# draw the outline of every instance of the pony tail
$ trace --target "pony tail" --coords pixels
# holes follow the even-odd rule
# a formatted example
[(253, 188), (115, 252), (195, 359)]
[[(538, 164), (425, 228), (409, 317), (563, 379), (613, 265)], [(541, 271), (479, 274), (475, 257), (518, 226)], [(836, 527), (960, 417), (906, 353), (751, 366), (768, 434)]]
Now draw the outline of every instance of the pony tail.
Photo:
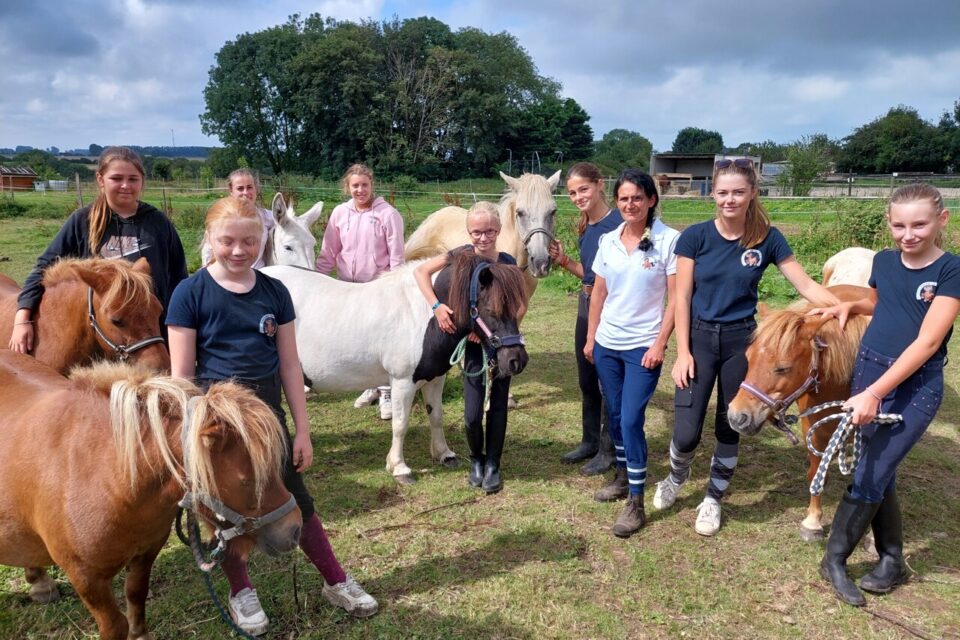
[(645, 228), (638, 246), (640, 250), (647, 251), (653, 248), (652, 232), (652, 228), (655, 217), (655, 209), (648, 210), (648, 213)]
[(585, 212), (581, 211), (578, 219), (576, 225), (576, 232), (579, 237), (583, 236), (586, 230), (588, 223), (588, 217)]
[(90, 254), (95, 257), (98, 255), (99, 247), (105, 233), (110, 217), (110, 211), (105, 194), (101, 192), (97, 197), (90, 209), (88, 221), (88, 239)]
[(756, 246), (762, 242), (767, 236), (771, 225), (769, 216), (758, 195), (749, 205), (746, 213), (745, 230), (740, 243), (742, 247), (748, 249)]

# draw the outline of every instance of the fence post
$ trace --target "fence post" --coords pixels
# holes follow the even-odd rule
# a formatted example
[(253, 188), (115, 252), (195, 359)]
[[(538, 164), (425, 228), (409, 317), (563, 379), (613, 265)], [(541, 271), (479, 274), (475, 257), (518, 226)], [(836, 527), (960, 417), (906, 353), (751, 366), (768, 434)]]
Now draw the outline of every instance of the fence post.
[(84, 206), (79, 175), (77, 171), (75, 174), (75, 183), (77, 194), (78, 209)]

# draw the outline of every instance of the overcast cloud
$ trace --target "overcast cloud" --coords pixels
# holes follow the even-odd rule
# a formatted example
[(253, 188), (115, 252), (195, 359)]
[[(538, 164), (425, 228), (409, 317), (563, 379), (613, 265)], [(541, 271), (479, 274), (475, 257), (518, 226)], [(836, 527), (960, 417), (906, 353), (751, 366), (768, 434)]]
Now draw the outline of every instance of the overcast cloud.
[(564, 94), (575, 98), (589, 114), (596, 138), (613, 128), (631, 129), (647, 136), (658, 150), (669, 149), (678, 130), (689, 125), (720, 131), (727, 145), (770, 139), (784, 143), (815, 132), (840, 138), (899, 104), (912, 106), (934, 123), (960, 96), (960, 1), (917, 0), (907, 3), (884, 0), (829, 1), (825, 0), (761, 1), (590, 2), (565, 0), (459, 0), (455, 1), (362, 0), (292, 1), (84, 0), (70, 2), (0, 3), (0, 74), (0, 146), (83, 148), (90, 144), (219, 145), (200, 131), (199, 115), (204, 109), (202, 92), (217, 50), (240, 33), (256, 31), (284, 22), (291, 13), (317, 13), (343, 20), (404, 18), (431, 15), (456, 29), (469, 25), (489, 32), (510, 31), (531, 55), (541, 73), (561, 81)]

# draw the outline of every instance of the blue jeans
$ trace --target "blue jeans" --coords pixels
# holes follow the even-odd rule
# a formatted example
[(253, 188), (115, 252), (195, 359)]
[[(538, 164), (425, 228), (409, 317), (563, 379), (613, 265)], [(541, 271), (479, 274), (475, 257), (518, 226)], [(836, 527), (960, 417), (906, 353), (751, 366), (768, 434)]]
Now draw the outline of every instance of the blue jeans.
[[(880, 412), (902, 414), (903, 422), (879, 425), (874, 423), (861, 427), (863, 439), (863, 451), (855, 469), (851, 495), (857, 500), (874, 503), (882, 502), (885, 491), (894, 487), (897, 467), (932, 422), (943, 398), (943, 359), (935, 356), (881, 400)], [(851, 395), (856, 395), (878, 379), (896, 360), (861, 346), (858, 356), (851, 387)]]
[(647, 445), (644, 429), (646, 408), (655, 390), (661, 373), (662, 364), (650, 370), (642, 365), (643, 358), (647, 351), (646, 347), (620, 351), (607, 348), (597, 343), (594, 348), (594, 360), (602, 388), (609, 418), (609, 431), (616, 450), (618, 468), (627, 469), (630, 495), (642, 495), (646, 478), (647, 456)]

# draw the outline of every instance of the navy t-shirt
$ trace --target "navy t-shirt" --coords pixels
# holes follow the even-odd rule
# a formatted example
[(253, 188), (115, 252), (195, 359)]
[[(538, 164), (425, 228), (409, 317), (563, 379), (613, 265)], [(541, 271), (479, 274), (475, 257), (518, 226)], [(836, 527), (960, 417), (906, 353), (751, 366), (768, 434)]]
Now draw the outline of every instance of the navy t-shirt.
[[(925, 316), (935, 295), (960, 298), (960, 257), (947, 252), (931, 264), (921, 269), (911, 269), (902, 264), (900, 250), (884, 250), (874, 256), (869, 285), (876, 289), (877, 302), (873, 317), (862, 339), (863, 345), (890, 358), (897, 358), (916, 339)], [(947, 333), (937, 352), (940, 357), (946, 357), (946, 346), (952, 334), (952, 327)]]
[(593, 224), (587, 224), (583, 235), (578, 238), (579, 251), (583, 268), (582, 285), (594, 285), (595, 277), (592, 266), (598, 250), (600, 237), (605, 234), (617, 228), (623, 221), (622, 217), (618, 209), (612, 208), (605, 217)]
[(689, 227), (682, 232), (676, 246), (675, 253), (679, 256), (695, 260), (691, 318), (714, 323), (723, 323), (742, 320), (755, 315), (758, 298), (758, 284), (767, 266), (776, 265), (794, 254), (779, 229), (771, 227), (765, 239), (755, 247), (746, 249), (739, 244), (739, 239), (726, 240), (717, 230), (713, 219)]
[[(497, 263), (515, 266), (518, 264), (516, 260), (511, 254), (504, 252), (498, 252), (498, 258)], [(473, 245), (468, 244), (449, 250), (449, 256), (455, 256), (465, 252), (470, 253), (474, 253), (475, 249)]]
[(166, 318), (167, 325), (196, 329), (196, 379), (224, 380), (232, 377), (244, 380), (260, 380), (274, 375), (279, 369), (279, 357), (276, 344), (276, 334), (279, 326), (295, 320), (295, 313), (290, 293), (280, 281), (257, 271), (255, 286), (247, 293), (234, 293), (220, 286), (204, 267), (179, 284), (173, 294)]

